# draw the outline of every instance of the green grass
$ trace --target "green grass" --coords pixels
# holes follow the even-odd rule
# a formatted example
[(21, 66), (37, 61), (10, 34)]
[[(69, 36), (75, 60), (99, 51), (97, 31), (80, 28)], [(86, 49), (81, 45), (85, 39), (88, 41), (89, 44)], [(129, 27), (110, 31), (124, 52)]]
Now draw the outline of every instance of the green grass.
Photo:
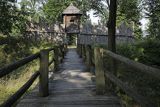
[[(34, 72), (38, 70), (39, 67), (37, 63), (39, 61), (34, 61), (34, 62), (30, 64), (26, 64), (29, 66), (25, 66), (15, 71), (9, 75), (11, 77), (6, 76), (0, 79), (0, 104), (4, 102), (7, 98), (8, 100), (8, 97), (12, 95), (21, 87), (26, 83), (33, 74)], [(38, 82), (38, 81), (37, 79), (29, 90), (33, 89), (36, 85)]]

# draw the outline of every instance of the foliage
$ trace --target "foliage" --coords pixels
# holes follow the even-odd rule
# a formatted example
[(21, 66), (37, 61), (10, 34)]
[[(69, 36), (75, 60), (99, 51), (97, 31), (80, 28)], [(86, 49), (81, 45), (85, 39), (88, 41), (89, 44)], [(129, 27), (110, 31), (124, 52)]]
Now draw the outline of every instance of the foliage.
[(118, 14), (117, 19), (117, 25), (120, 25), (122, 21), (126, 22), (133, 30), (134, 31), (134, 35), (137, 39), (141, 39), (142, 37), (142, 32), (140, 26), (141, 26), (140, 21), (139, 23), (141, 17), (140, 12), (141, 11), (139, 7), (139, 0), (120, 0), (118, 4), (119, 4), (118, 6), (118, 10), (117, 14), (118, 12), (117, 16)]
[(69, 7), (70, 3), (72, 3), (81, 10), (82, 14), (83, 14), (82, 19), (82, 21), (86, 20), (88, 18), (87, 13), (88, 10), (89, 12), (90, 8), (90, 3), (89, 1), (91, 0), (87, 1), (83, 0), (82, 1), (78, 0), (64, 0), (63, 2), (55, 0), (48, 0), (48, 2), (44, 5), (43, 10), (45, 14), (46, 17), (50, 23), (52, 23), (58, 21), (62, 21), (62, 16), (63, 10), (67, 8), (68, 5)]
[(109, 4), (110, 6), (109, 0), (93, 0), (91, 6), (91, 8), (95, 11), (94, 15), (100, 17), (101, 21), (101, 22), (105, 27), (107, 24), (107, 22), (109, 18)]
[(148, 38), (156, 38), (160, 39), (160, 26), (159, 28), (160, 24), (160, 1), (158, 0), (143, 0), (142, 5), (144, 10), (145, 16), (145, 17), (149, 19), (150, 22), (149, 23), (148, 34), (149, 32)]
[[(151, 76), (138, 71), (135, 69), (128, 67), (124, 64), (122, 63), (118, 63), (118, 76), (123, 82), (137, 90), (140, 94), (148, 98), (153, 99), (151, 100), (159, 104), (160, 92), (159, 94), (160, 85), (157, 79), (151, 77)], [(134, 45), (130, 45), (126, 44), (124, 45), (118, 46), (117, 50), (118, 54), (120, 54), (131, 59), (142, 63), (147, 65), (155, 67), (160, 68), (160, 48), (160, 44), (158, 40), (145, 40), (139, 42)], [(134, 102), (128, 97), (126, 97), (126, 96), (123, 92), (119, 90), (119, 94), (121, 95), (124, 100), (126, 104), (129, 103)]]
[(16, 10), (16, 6), (14, 5), (15, 1), (16, 0), (1, 0), (0, 3), (0, 24), (1, 22), (0, 29), (0, 33), (3, 33), (8, 35), (9, 33), (10, 31), (11, 33), (12, 27), (12, 26), (17, 17), (16, 16), (15, 14)]

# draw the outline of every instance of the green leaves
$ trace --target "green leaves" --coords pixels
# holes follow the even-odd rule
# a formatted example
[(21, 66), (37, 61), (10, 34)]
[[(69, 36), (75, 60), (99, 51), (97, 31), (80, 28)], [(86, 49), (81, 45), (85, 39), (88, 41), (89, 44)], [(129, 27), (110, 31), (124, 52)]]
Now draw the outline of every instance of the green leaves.
[(11, 32), (12, 27), (13, 23), (16, 19), (15, 15), (13, 14), (16, 12), (16, 8), (14, 4), (15, 2), (15, 0), (1, 0), (0, 3), (0, 24), (1, 22), (0, 29), (0, 33), (7, 34), (8, 36), (9, 32)]
[(160, 0), (143, 0), (143, 4), (142, 5), (144, 8), (143, 7), (145, 15), (149, 20), (150, 21), (148, 31), (149, 35), (147, 37), (151, 39), (157, 38), (155, 39), (160, 39), (160, 26), (159, 28), (160, 24)]

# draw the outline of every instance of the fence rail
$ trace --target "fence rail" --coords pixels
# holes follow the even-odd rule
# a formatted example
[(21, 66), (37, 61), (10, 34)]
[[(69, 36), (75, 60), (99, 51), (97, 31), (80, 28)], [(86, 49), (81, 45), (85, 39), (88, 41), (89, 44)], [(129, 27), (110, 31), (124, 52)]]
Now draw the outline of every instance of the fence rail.
[[(160, 79), (160, 70), (156, 68), (151, 67), (138, 62), (133, 61), (127, 58), (120, 55), (114, 53), (108, 50), (106, 50), (97, 46), (93, 47), (95, 48), (90, 50), (86, 47), (91, 47), (90, 45), (86, 45), (78, 44), (78, 51), (80, 55), (85, 61), (87, 65), (88, 68), (94, 67), (92, 66), (95, 65), (96, 83), (96, 90), (97, 94), (103, 94), (106, 89), (106, 87), (108, 84), (112, 84), (107, 80), (109, 80), (124, 91), (127, 95), (131, 97), (138, 103), (143, 107), (157, 107), (157, 105), (153, 103), (150, 99), (146, 98), (138, 93), (136, 90), (131, 87), (130, 87), (120, 80), (114, 73), (116, 71), (109, 71), (104, 68), (104, 67), (108, 65), (104, 65), (104, 54), (105, 54), (111, 59), (108, 59), (110, 62), (109, 66), (116, 68), (116, 63), (115, 65), (111, 65), (115, 63), (111, 63), (111, 62), (118, 61), (119, 61), (129, 66), (142, 72), (158, 79)], [(89, 70), (92, 72), (93, 72), (92, 69)], [(90, 63), (89, 65), (87, 62), (91, 62)], [(111, 68), (110, 70), (115, 70)], [(91, 64), (91, 63), (95, 63), (93, 64)], [(93, 55), (93, 59), (92, 57)]]
[[(40, 60), (40, 67), (39, 71), (35, 72), (30, 78), (20, 89), (7, 99), (4, 103), (0, 105), (0, 107), (9, 107), (13, 106), (22, 95), (26, 92), (36, 79), (39, 75), (40, 77), (39, 88), (39, 92), (42, 97), (48, 96), (49, 95), (48, 84), (48, 76), (49, 68), (48, 68), (54, 61), (54, 63), (58, 63), (61, 62), (57, 59), (59, 59), (59, 57), (63, 58), (64, 56), (59, 56), (61, 55), (65, 55), (60, 53), (65, 53), (66, 49), (63, 49), (66, 47), (62, 45), (63, 46), (59, 46), (61, 47), (56, 46), (53, 48), (42, 50), (39, 53), (29, 56), (9, 65), (6, 66), (0, 69), (0, 78), (3, 77), (8, 74), (20, 67), (34, 60), (39, 58)], [(49, 53), (50, 51), (54, 51), (54, 56), (49, 63)], [(54, 66), (56, 69), (58, 65), (56, 64)], [(53, 58), (56, 56), (58, 58)], [(59, 49), (58, 51), (56, 50)]]

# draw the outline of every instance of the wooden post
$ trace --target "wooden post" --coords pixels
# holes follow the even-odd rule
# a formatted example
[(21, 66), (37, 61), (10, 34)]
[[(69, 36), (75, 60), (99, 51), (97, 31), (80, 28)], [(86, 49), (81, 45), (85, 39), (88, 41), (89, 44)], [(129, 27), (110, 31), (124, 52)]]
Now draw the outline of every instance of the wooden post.
[(94, 51), (95, 59), (95, 63), (96, 77), (96, 94), (100, 95), (104, 94), (105, 90), (105, 77), (103, 65), (102, 54), (102, 49), (101, 49), (97, 47), (95, 47)]
[(85, 45), (82, 45), (82, 57), (84, 60), (85, 62), (86, 59), (86, 55), (85, 57), (86, 53)]
[(57, 71), (58, 69), (59, 62), (58, 55), (59, 54), (58, 51), (58, 47), (56, 46), (54, 50), (54, 54), (55, 62), (54, 71)]
[(86, 60), (87, 66), (87, 70), (90, 71), (90, 67), (92, 66), (92, 60), (91, 47), (90, 45), (86, 45)]
[(82, 58), (82, 44), (80, 44), (79, 47), (79, 53), (80, 51), (79, 55), (80, 53), (80, 58)]
[(39, 90), (40, 96), (45, 97), (49, 95), (48, 84), (48, 77), (49, 67), (48, 69), (49, 61), (49, 54), (48, 50), (42, 50), (40, 53), (40, 68), (39, 72), (40, 70), (40, 75), (39, 80), (40, 78)]
[(61, 44), (58, 49), (58, 54), (59, 52), (58, 57), (59, 55), (58, 59), (61, 64), (63, 60), (63, 48)]

